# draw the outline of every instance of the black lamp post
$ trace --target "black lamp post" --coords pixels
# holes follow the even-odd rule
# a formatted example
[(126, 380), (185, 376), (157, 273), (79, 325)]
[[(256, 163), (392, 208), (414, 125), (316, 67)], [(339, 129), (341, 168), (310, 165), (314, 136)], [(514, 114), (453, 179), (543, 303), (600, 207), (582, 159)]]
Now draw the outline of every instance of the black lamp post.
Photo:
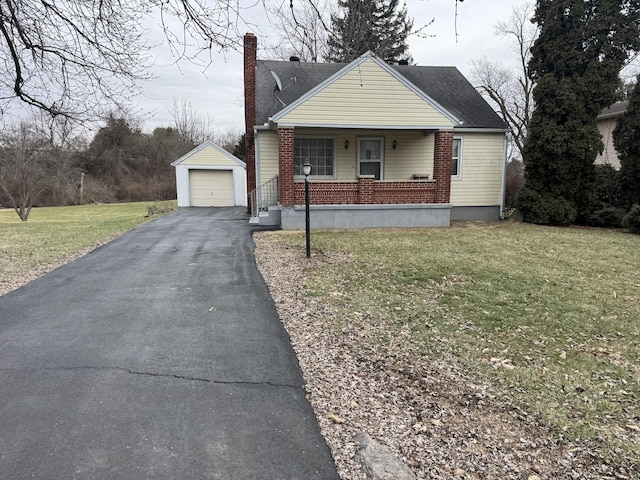
[(311, 172), (311, 166), (307, 158), (303, 165), (303, 172), (305, 176), (305, 211), (306, 233), (306, 257), (309, 258), (310, 256), (310, 214), (309, 216), (310, 208), (309, 183), (309, 176)]

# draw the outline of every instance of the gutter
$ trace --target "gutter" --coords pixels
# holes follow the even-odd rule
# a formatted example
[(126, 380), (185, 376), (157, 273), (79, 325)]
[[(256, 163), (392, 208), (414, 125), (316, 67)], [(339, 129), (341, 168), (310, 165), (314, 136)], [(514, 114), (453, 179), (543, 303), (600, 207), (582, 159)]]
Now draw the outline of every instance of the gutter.
[(502, 173), (502, 185), (500, 203), (500, 218), (502, 218), (504, 207), (506, 192), (506, 175), (508, 148), (508, 142), (507, 140), (508, 136), (508, 132), (505, 132), (504, 152), (503, 155), (504, 155)]

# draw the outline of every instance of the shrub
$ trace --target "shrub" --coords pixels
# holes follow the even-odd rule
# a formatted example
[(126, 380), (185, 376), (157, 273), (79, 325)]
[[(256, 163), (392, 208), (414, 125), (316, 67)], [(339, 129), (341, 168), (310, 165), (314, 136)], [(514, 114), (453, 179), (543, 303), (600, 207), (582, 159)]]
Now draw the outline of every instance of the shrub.
[(640, 204), (635, 204), (631, 209), (624, 217), (621, 225), (627, 228), (636, 233), (640, 233)]
[(622, 226), (623, 217), (625, 216), (625, 210), (620, 208), (606, 207), (596, 211), (589, 218), (589, 225), (604, 228), (617, 228)]
[(147, 217), (150, 217), (167, 213), (174, 211), (173, 206), (169, 203), (163, 203), (159, 205), (157, 203), (147, 207)]
[(610, 165), (596, 165), (596, 190), (595, 192), (598, 200), (602, 203), (604, 207), (615, 207), (622, 208), (624, 204), (622, 196), (622, 189), (621, 185), (620, 172), (616, 170)]
[(518, 199), (518, 209), (522, 212), (524, 221), (538, 224), (567, 225), (572, 223), (576, 220), (577, 212), (575, 205), (562, 197), (555, 197), (548, 194), (541, 194), (530, 188), (525, 187), (520, 191)]
[(507, 163), (506, 169), (505, 190), (505, 208), (511, 210), (516, 207), (518, 194), (524, 185), (524, 169), (522, 161), (517, 160), (513, 160)]

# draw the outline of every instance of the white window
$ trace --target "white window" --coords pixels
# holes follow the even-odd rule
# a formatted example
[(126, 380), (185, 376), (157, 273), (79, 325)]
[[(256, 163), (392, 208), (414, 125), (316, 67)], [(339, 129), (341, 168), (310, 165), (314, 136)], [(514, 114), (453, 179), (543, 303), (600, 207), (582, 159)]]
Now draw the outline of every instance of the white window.
[(384, 139), (380, 137), (376, 138), (358, 138), (358, 175), (374, 175), (375, 180), (382, 180), (383, 173), (384, 151)]
[(462, 138), (454, 138), (452, 148), (452, 178), (457, 179), (461, 178), (462, 162)]
[(311, 177), (332, 179), (335, 178), (335, 138), (306, 137), (295, 137), (294, 142), (294, 176), (303, 176), (303, 168), (304, 162), (308, 160), (311, 166)]

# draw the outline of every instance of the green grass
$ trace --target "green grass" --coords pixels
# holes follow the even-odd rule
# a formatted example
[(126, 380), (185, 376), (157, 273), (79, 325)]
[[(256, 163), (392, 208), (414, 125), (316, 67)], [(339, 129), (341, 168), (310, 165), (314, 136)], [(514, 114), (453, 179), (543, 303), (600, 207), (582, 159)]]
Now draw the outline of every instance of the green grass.
[[(603, 455), (634, 457), (640, 454), (640, 236), (604, 230), (542, 227), (524, 224), (458, 224), (449, 229), (431, 229), (312, 232), (312, 245), (316, 250), (350, 253), (349, 261), (328, 264), (309, 272), (308, 293), (330, 303), (344, 322), (362, 318), (384, 325), (388, 332), (387, 341), (393, 341), (394, 329), (409, 326), (414, 334), (412, 348), (429, 357), (452, 356), (472, 374), (492, 384), (501, 395), (555, 427), (557, 433), (576, 441), (594, 441)], [(304, 235), (282, 233), (282, 241), (303, 245)]]
[(27, 222), (21, 222), (14, 210), (0, 210), (0, 282), (23, 275), (37, 266), (51, 263), (74, 254), (85, 248), (102, 242), (129, 230), (137, 225), (148, 221), (147, 215), (149, 206), (157, 205), (162, 210), (175, 210), (176, 201), (168, 202), (148, 202), (117, 204), (108, 204), (59, 207), (33, 208)]

